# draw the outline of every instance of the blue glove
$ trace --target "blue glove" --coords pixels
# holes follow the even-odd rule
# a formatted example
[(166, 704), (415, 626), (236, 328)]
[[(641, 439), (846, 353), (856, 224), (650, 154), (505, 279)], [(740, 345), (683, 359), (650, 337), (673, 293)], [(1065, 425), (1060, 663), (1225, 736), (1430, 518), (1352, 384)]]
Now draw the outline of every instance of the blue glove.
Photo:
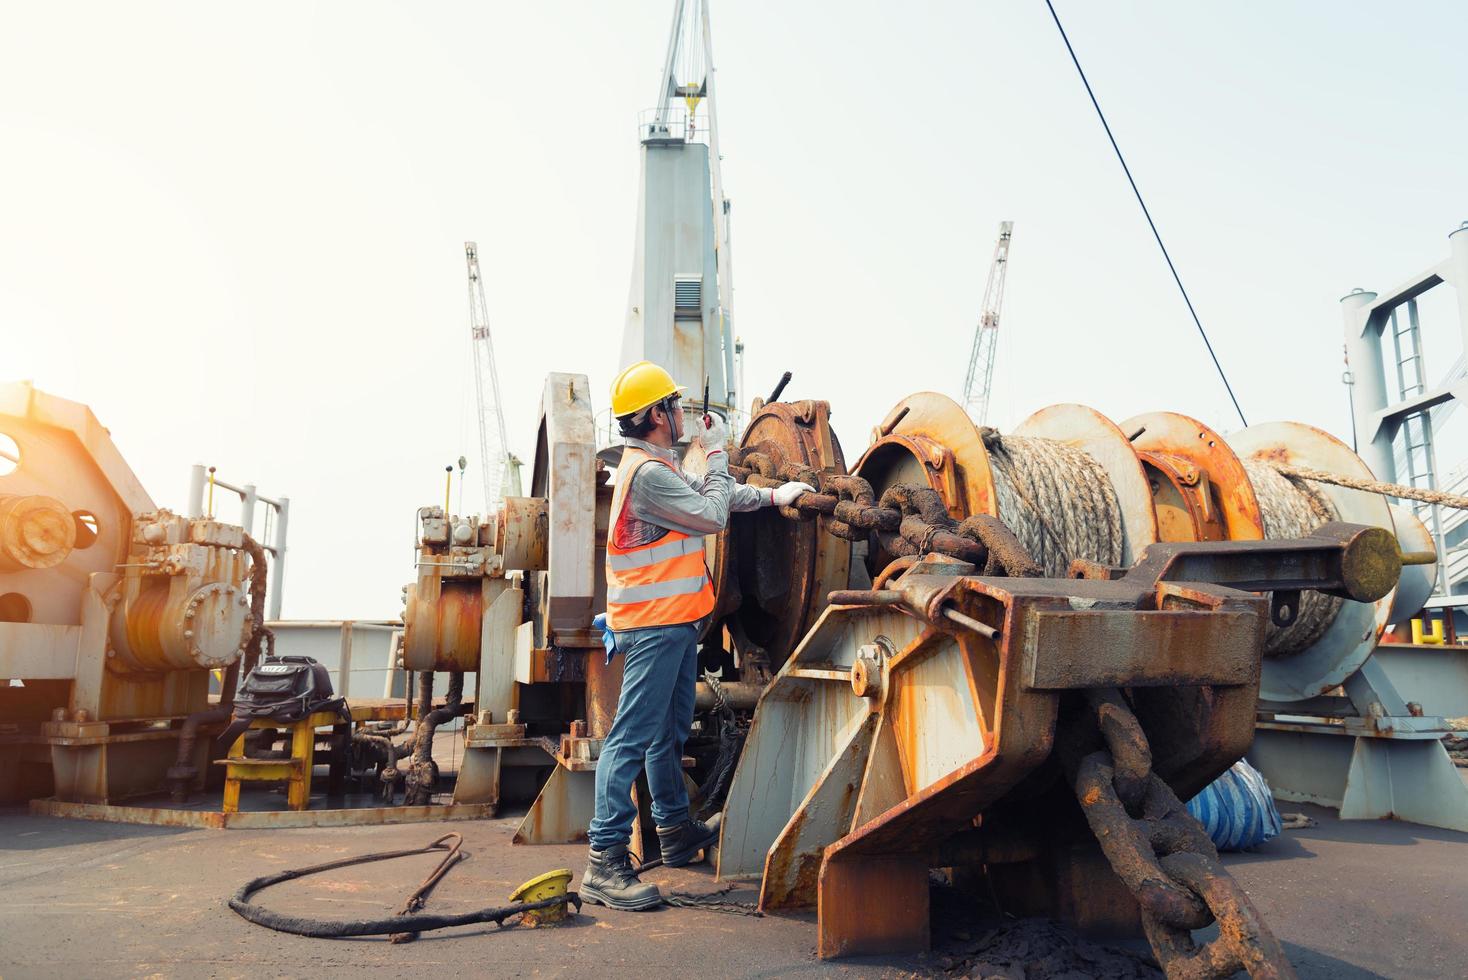
[(607, 624), (607, 617), (605, 612), (594, 617), (592, 625), (602, 631), (602, 640), (606, 653), (606, 665), (610, 665), (616, 653), (615, 636)]

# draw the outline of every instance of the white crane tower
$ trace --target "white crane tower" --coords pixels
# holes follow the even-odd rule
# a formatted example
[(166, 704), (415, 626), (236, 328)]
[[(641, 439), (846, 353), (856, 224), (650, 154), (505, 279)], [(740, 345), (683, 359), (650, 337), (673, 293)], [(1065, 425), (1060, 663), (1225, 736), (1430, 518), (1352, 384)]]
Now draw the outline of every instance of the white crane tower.
[(986, 423), (991, 393), (999, 322), (1004, 293), (1009, 249), (1013, 222), (1002, 221), (987, 280), (979, 322), (975, 333), (963, 389), (963, 404), (972, 419), (981, 426)]
[[(698, 394), (709, 381), (711, 410), (728, 417), (738, 414), (736, 347), (733, 332), (729, 206), (722, 183), (708, 0), (677, 0), (656, 105), (640, 116), (641, 178), (635, 258), (622, 353), (623, 365), (647, 358), (666, 367), (679, 384)], [(699, 398), (691, 398), (687, 409), (696, 412)]]
[(509, 453), (505, 424), (501, 410), (501, 395), (485, 296), (479, 267), (476, 242), (465, 242), (465, 250), (468, 278), (468, 293), (473, 366), (478, 413), (478, 429), (486, 514), (493, 512), (504, 495), (519, 495), (519, 460)]

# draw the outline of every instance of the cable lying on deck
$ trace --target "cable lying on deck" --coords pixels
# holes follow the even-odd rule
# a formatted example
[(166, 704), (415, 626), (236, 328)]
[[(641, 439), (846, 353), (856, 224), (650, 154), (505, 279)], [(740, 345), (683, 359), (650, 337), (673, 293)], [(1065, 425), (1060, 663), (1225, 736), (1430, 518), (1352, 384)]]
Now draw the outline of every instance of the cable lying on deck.
[(273, 930), (314, 938), (342, 938), (372, 935), (391, 935), (395, 943), (410, 940), (421, 932), (492, 921), (500, 925), (513, 916), (566, 904), (573, 905), (579, 913), (582, 904), (578, 894), (573, 892), (539, 901), (487, 908), (460, 914), (400, 914), (378, 919), (352, 920), (324, 920), (276, 912), (251, 902), (252, 896), (268, 887), (314, 874), (360, 864), (443, 851), (445, 858), (408, 898), (403, 907), (405, 913), (421, 908), (431, 891), (450, 869), (469, 855), (461, 851), (462, 836), (451, 832), (420, 848), (373, 853), (280, 872), (252, 879), (240, 888), (228, 901), (229, 907), (245, 919)]

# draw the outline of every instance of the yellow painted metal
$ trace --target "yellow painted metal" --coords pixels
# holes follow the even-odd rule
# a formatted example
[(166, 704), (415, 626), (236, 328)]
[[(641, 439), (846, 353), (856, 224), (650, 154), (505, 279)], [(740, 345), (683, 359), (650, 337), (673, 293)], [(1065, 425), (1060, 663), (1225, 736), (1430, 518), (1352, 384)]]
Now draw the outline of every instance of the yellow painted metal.
[[(306, 810), (309, 806), (311, 775), (314, 762), (316, 728), (329, 727), (341, 723), (341, 716), (333, 711), (314, 712), (308, 717), (289, 726), (291, 734), (291, 758), (287, 760), (254, 760), (244, 757), (244, 734), (235, 739), (227, 758), (218, 762), (227, 767), (222, 812), (238, 813), (241, 784), (247, 781), (287, 781), (287, 809), (294, 811)], [(263, 717), (251, 723), (251, 730), (280, 728), (280, 723)]]
[[(557, 869), (538, 876), (520, 885), (509, 897), (512, 902), (532, 903), (565, 896), (573, 875), (570, 869)], [(567, 915), (567, 905), (559, 904), (548, 908), (529, 911), (523, 914), (522, 921), (525, 925), (534, 926), (553, 924), (564, 920)]]
[(1423, 619), (1415, 618), (1411, 622), (1412, 643), (1419, 645), (1441, 645), (1445, 643), (1444, 621), (1440, 619), (1432, 619), (1430, 633), (1427, 629)]

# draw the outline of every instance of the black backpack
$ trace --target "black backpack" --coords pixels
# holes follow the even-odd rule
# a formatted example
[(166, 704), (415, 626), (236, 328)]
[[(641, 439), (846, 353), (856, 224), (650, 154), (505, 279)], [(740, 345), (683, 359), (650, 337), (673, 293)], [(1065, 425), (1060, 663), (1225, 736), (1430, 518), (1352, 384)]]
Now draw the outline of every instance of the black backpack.
[(231, 722), (218, 740), (227, 747), (257, 719), (266, 718), (286, 724), (302, 720), (319, 711), (336, 711), (346, 723), (352, 719), (344, 698), (335, 697), (326, 667), (310, 657), (287, 655), (261, 660), (239, 684), (235, 697)]

